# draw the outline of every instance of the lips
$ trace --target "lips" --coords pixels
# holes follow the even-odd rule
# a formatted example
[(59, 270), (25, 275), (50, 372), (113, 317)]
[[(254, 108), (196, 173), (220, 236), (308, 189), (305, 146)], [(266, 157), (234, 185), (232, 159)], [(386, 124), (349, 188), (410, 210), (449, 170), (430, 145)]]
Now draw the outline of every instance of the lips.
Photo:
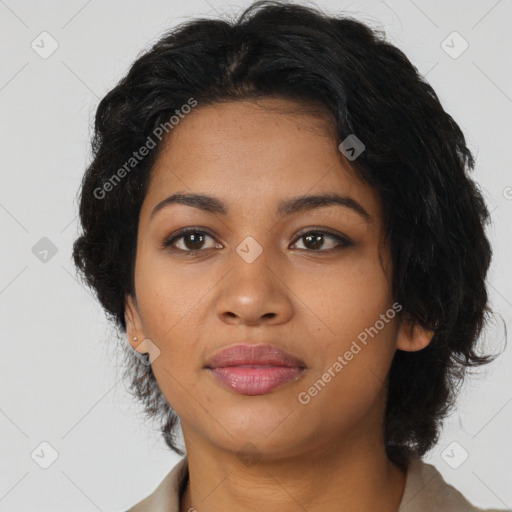
[(305, 364), (302, 360), (283, 350), (273, 345), (252, 345), (241, 344), (232, 346), (217, 353), (206, 363), (205, 367), (210, 368), (217, 368), (235, 366), (263, 366), (267, 365), (305, 368)]
[(299, 379), (306, 367), (305, 363), (297, 357), (273, 345), (253, 345), (239, 344), (220, 351), (207, 361), (205, 367), (214, 378), (225, 387), (239, 394), (252, 395), (258, 395), (265, 394), (284, 384)]

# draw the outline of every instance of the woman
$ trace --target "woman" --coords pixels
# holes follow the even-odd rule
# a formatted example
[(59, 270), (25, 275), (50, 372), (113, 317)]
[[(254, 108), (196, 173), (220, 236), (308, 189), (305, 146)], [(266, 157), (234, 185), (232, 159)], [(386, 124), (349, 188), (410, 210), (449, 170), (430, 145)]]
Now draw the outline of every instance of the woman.
[[(460, 129), (404, 54), (357, 20), (330, 17), (301, 5), (257, 2), (232, 23), (219, 20), (193, 20), (169, 32), (135, 62), (124, 79), (100, 102), (96, 117), (93, 158), (82, 183), (80, 213), (83, 233), (74, 244), (75, 263), (129, 343), (127, 379), (149, 415), (160, 418), (166, 444), (184, 457), (151, 495), (129, 510), (133, 511), (260, 511), (479, 511), (420, 457), (436, 444), (442, 421), (455, 402), (455, 391), (467, 368), (493, 361), (474, 352), (488, 308), (485, 278), (492, 253), (483, 228), (489, 215), (479, 190), (467, 174), (475, 163)], [(177, 430), (181, 426), (186, 452), (177, 445)]]

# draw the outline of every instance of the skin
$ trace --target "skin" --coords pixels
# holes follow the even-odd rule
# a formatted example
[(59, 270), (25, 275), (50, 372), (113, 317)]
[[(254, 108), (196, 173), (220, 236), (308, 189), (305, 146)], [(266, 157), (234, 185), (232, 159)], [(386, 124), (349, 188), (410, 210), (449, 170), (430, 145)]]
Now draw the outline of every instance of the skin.
[[(390, 252), (384, 241), (381, 204), (377, 192), (356, 178), (347, 159), (342, 155), (328, 119), (286, 99), (268, 98), (256, 101), (235, 102), (196, 107), (172, 131), (155, 164), (148, 191), (141, 209), (135, 268), (135, 297), (126, 297), (127, 337), (136, 351), (158, 355), (151, 363), (160, 389), (181, 420), (189, 466), (190, 482), (179, 509), (183, 512), (194, 506), (199, 512), (253, 510), (326, 512), (344, 510), (396, 512), (403, 496), (406, 475), (386, 457), (382, 430), (388, 373), (395, 350), (417, 351), (427, 346), (433, 335), (405, 318), (393, 317), (306, 406), (300, 403), (297, 394), (308, 390), (349, 348), (358, 335), (392, 308)], [(289, 382), (267, 394), (252, 396), (240, 395), (221, 386), (202, 366), (216, 351), (245, 340), (253, 344), (272, 343), (304, 360), (307, 368), (298, 380)], [(279, 202), (297, 195), (335, 192), (353, 198), (373, 217), (370, 223), (353, 210), (336, 204), (279, 217), (274, 213)], [(213, 214), (187, 205), (173, 204), (149, 217), (156, 204), (177, 192), (210, 194), (229, 205), (229, 215)], [(326, 234), (319, 246), (296, 235), (302, 228), (329, 228), (353, 243), (346, 247)], [(175, 242), (175, 247), (161, 248), (160, 243), (178, 230), (191, 225), (209, 231), (202, 244), (185, 237)], [(235, 250), (247, 236), (252, 236), (264, 250), (259, 257), (249, 264)], [(251, 463), (244, 463), (238, 456), (248, 442), (258, 454)], [(194, 247), (200, 247), (195, 256), (184, 252)]]

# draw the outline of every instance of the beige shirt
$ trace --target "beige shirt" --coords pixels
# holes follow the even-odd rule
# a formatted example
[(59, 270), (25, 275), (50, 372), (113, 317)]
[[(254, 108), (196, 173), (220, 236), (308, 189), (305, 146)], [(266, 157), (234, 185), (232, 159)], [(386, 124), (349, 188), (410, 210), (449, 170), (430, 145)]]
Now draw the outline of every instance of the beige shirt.
[[(398, 512), (482, 512), (501, 512), (505, 510), (477, 508), (467, 501), (461, 493), (446, 482), (435, 466), (424, 462), (420, 457), (411, 461), (407, 473), (404, 494)], [(188, 473), (187, 457), (184, 457), (167, 475), (154, 492), (131, 508), (126, 512), (179, 512), (179, 492), (180, 486), (187, 477)]]

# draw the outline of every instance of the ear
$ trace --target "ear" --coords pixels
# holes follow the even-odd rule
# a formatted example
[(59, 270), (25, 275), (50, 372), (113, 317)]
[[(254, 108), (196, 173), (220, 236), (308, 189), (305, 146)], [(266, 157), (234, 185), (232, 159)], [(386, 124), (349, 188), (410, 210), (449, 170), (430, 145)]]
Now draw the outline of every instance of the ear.
[[(125, 302), (125, 311), (126, 333), (128, 341), (133, 348), (142, 354), (148, 353), (149, 349), (146, 343), (146, 338), (143, 331), (140, 315), (136, 301), (131, 295), (127, 295)], [(137, 337), (137, 341), (133, 339)]]
[(419, 325), (408, 316), (404, 316), (401, 320), (397, 335), (397, 349), (405, 351), (419, 351), (429, 345), (435, 333), (425, 329)]

